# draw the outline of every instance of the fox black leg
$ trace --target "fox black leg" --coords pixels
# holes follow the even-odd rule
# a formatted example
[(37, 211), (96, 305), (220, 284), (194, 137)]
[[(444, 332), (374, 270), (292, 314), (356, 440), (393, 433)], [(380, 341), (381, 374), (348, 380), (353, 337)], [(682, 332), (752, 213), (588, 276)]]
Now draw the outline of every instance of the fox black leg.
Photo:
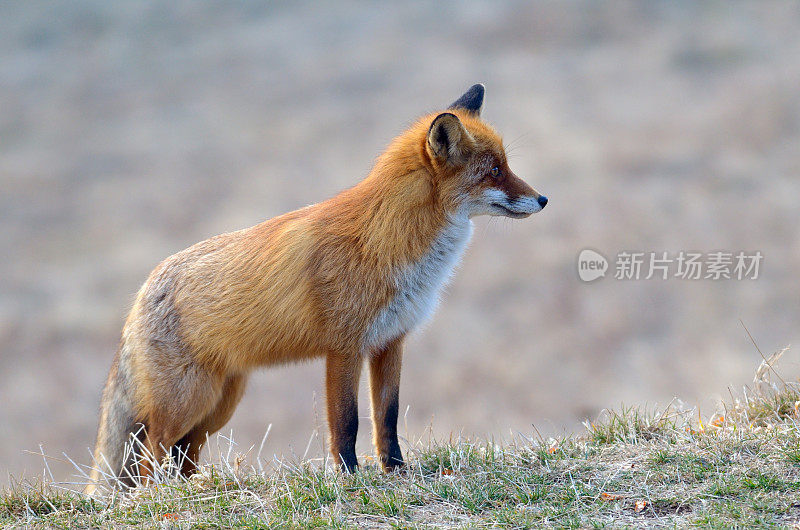
[(326, 370), (327, 406), (328, 421), (330, 433), (330, 449), (335, 462), (344, 472), (353, 472), (358, 466), (355, 448), (358, 427), (358, 411), (357, 400), (358, 384), (361, 366), (361, 357), (332, 354), (328, 356)]
[(373, 439), (383, 470), (390, 471), (403, 466), (404, 462), (398, 441), (397, 430), (399, 403), (399, 389), (402, 355), (402, 339), (398, 339), (370, 358), (370, 388), (372, 408), (373, 432)]

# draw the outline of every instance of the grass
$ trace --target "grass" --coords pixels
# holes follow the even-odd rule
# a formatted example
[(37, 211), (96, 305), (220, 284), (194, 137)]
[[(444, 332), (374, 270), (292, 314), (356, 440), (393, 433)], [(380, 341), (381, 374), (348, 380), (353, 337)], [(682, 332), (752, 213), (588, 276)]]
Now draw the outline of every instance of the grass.
[(409, 467), (404, 473), (382, 474), (369, 458), (358, 473), (343, 476), (319, 462), (246, 465), (246, 457), (222, 451), (219, 461), (187, 480), (171, 479), (127, 492), (113, 491), (93, 500), (53, 482), (16, 484), (0, 493), (0, 525), (56, 527), (147, 526), (215, 528), (323, 527), (328, 528), (384, 527), (395, 528), (459, 527), (659, 527), (692, 526), (723, 528), (773, 525), (791, 527), (800, 521), (800, 385), (793, 383), (772, 384), (769, 376), (778, 353), (763, 362), (752, 386), (723, 406), (720, 413), (704, 420), (696, 412), (671, 405), (664, 410), (649, 412), (634, 408), (606, 412), (581, 434), (556, 440), (520, 437), (501, 445), (466, 440), (418, 443), (407, 449)]

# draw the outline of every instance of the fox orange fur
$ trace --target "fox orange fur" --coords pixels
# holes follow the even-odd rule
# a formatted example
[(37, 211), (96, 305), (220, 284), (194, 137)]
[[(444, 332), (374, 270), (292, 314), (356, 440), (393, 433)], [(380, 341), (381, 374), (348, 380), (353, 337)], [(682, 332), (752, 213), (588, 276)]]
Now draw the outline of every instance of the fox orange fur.
[(374, 442), (382, 466), (388, 470), (404, 465), (396, 430), (403, 340), (408, 333), (433, 314), (440, 291), (466, 247), (472, 231), (471, 217), (484, 214), (521, 218), (541, 210), (548, 201), (510, 171), (500, 136), (480, 118), (485, 87), (476, 84), (444, 112), (424, 116), (388, 146), (364, 181), (326, 201), (284, 214), (252, 227), (208, 239), (170, 257), (157, 266), (138, 293), (123, 330), (121, 341), (103, 392), (95, 455), (96, 464), (126, 483), (149, 472), (124, 445), (139, 430), (140, 441), (159, 461), (171, 450), (187, 454), (181, 472), (192, 473), (207, 435), (217, 431), (228, 421), (240, 399), (249, 373), (256, 368), (322, 357), (326, 359), (327, 411), (332, 457), (345, 471), (356, 468), (357, 390), (362, 364), (369, 364)]

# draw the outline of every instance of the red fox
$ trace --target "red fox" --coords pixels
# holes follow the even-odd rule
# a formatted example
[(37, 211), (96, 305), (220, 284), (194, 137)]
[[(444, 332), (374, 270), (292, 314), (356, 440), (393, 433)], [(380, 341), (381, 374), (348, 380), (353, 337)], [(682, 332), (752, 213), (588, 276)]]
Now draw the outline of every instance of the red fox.
[(346, 472), (358, 467), (355, 445), (358, 426), (357, 391), (362, 365), (368, 363), (374, 440), (380, 464), (388, 471), (405, 465), (397, 437), (399, 387), (404, 337), (433, 315), (441, 289), (464, 252), (472, 232), (472, 216), (487, 215), (524, 218), (543, 209), (548, 200), (510, 171), (500, 136), (480, 118), (485, 86), (476, 83), (444, 112), (424, 116), (391, 143), (362, 182), (325, 201), (293, 211), (246, 229), (213, 237), (167, 258), (154, 269), (134, 300), (103, 392), (95, 454), (94, 482), (111, 473), (128, 486), (151, 473), (125, 445), (135, 435), (158, 463), (171, 451), (186, 455), (180, 473), (191, 474), (207, 436), (225, 426), (243, 394), (248, 374), (256, 368), (323, 357), (326, 361), (327, 416), (333, 460)]

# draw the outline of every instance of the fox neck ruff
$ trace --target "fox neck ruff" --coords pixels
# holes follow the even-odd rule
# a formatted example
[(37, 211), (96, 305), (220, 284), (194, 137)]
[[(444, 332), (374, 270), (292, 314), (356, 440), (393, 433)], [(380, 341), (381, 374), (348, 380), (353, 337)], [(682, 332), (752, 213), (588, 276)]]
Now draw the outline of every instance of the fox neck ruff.
[(473, 231), (473, 225), (467, 214), (460, 213), (448, 215), (445, 223), (433, 240), (428, 250), (416, 261), (398, 269), (393, 272), (393, 280), (396, 291), (394, 296), (378, 313), (369, 325), (364, 335), (362, 346), (362, 353), (367, 354), (378, 351), (390, 342), (427, 322), (432, 316), (438, 304), (441, 291), (452, 276), (454, 270), (467, 247)]

